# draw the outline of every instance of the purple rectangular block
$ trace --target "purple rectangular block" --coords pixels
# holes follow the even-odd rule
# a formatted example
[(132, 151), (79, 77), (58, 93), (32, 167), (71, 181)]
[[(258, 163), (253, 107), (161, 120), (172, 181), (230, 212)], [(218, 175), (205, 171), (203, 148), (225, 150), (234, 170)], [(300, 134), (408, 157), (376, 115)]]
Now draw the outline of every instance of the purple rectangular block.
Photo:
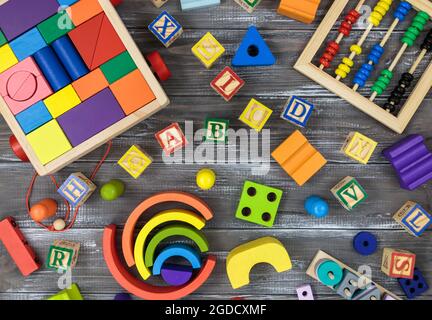
[(73, 147), (74, 147), (87, 140), (93, 136), (119, 121), (125, 117), (125, 114), (109, 88), (107, 88), (60, 116), (57, 120)]
[(0, 28), (8, 40), (10, 41), (22, 34), (26, 31), (34, 27), (41, 22), (58, 12), (59, 4), (56, 0), (10, 0), (0, 6)]

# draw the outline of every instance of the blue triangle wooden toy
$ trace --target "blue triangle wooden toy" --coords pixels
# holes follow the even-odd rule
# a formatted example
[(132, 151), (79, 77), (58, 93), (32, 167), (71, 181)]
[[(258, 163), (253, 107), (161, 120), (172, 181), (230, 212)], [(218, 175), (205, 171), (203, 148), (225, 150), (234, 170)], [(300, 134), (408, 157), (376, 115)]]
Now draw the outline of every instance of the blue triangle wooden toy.
[(232, 61), (232, 65), (235, 67), (260, 66), (269, 66), (275, 64), (276, 60), (269, 48), (255, 26), (250, 26), (239, 47)]

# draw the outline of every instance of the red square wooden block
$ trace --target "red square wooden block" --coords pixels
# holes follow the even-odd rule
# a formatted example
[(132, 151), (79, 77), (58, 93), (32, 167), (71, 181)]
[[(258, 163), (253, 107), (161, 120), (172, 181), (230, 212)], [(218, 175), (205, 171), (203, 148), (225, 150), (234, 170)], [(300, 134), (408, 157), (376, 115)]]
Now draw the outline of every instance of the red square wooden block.
[(156, 133), (155, 136), (157, 140), (167, 155), (169, 155), (177, 150), (182, 148), (187, 145), (187, 141), (178, 123), (173, 123), (173, 124), (162, 130)]
[(231, 68), (227, 66), (221, 71), (211, 83), (211, 87), (227, 101), (231, 100), (234, 95), (243, 87), (245, 83)]

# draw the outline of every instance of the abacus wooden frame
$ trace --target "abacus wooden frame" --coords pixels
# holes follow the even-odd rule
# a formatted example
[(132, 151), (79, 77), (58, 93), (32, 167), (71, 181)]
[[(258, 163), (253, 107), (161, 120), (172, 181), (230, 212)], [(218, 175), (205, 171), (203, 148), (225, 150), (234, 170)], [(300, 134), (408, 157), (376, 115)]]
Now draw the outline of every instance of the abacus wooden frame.
[[(397, 117), (389, 113), (376, 104), (352, 89), (341, 81), (339, 81), (317, 66), (312, 63), (312, 61), (319, 51), (331, 30), (336, 23), (350, 1), (348, 0), (335, 0), (333, 4), (294, 66), (294, 69), (305, 75), (353, 105), (360, 110), (394, 131), (400, 134), (404, 131), (422, 102), (428, 93), (432, 85), (432, 61), (428, 66), (421, 77), (418, 81), (414, 89), (402, 107)], [(432, 17), (432, 2), (425, 0), (406, 0), (418, 11), (425, 11)]]

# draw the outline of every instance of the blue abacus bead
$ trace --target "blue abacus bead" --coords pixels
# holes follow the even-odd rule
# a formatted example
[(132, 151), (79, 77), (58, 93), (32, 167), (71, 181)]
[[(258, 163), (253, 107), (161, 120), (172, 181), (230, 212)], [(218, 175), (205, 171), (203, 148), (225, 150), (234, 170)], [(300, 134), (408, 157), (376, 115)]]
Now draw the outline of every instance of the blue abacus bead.
[(377, 249), (377, 240), (376, 236), (369, 232), (360, 232), (354, 237), (353, 242), (353, 246), (356, 251), (360, 254), (365, 256), (373, 254)]
[(370, 76), (370, 75), (374, 68), (373, 66), (367, 63), (366, 63), (364, 64), (363, 64), (356, 74), (353, 81), (356, 84), (361, 88), (365, 86), (366, 82)]
[(407, 15), (412, 8), (412, 5), (409, 3), (405, 1), (402, 1), (399, 5), (394, 13), (394, 18), (399, 20), (400, 22), (404, 21)]
[(325, 200), (318, 196), (309, 196), (305, 201), (304, 205), (306, 212), (318, 218), (321, 218), (327, 216), (329, 211), (329, 207), (327, 202)]
[(368, 56), (368, 60), (372, 61), (375, 65), (378, 64), (384, 52), (384, 48), (380, 45), (379, 44), (375, 44), (372, 48), (370, 53)]

